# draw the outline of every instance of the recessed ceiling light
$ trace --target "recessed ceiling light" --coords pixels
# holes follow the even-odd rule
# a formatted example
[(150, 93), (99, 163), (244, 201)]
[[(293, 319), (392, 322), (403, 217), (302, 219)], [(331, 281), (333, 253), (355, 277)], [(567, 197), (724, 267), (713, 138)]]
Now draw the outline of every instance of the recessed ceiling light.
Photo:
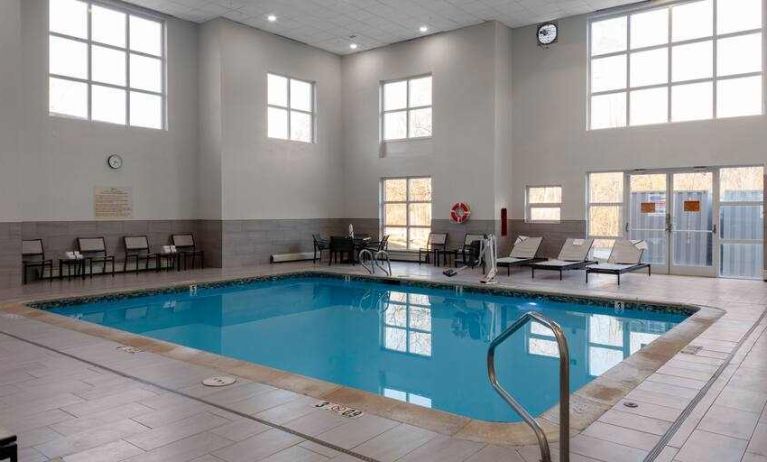
[(354, 50), (358, 48), (358, 45), (356, 43), (352, 43), (348, 46), (353, 50)]
[(419, 31), (422, 33), (426, 33), (429, 29), (428, 26), (424, 25), (423, 25), (419, 27)]
[(272, 14), (271, 14), (267, 16), (267, 20), (270, 22), (276, 22), (277, 18), (276, 15)]

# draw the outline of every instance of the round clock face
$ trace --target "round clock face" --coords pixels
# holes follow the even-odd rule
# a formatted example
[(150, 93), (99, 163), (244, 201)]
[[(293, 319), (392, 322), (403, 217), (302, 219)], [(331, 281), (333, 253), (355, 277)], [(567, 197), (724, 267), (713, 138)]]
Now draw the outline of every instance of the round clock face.
[(122, 159), (120, 156), (116, 155), (112, 155), (108, 157), (107, 161), (110, 168), (115, 169), (119, 169), (122, 165)]
[(541, 45), (549, 45), (553, 43), (557, 40), (558, 36), (558, 28), (556, 24), (552, 23), (548, 23), (542, 25), (538, 27), (537, 35), (538, 43)]

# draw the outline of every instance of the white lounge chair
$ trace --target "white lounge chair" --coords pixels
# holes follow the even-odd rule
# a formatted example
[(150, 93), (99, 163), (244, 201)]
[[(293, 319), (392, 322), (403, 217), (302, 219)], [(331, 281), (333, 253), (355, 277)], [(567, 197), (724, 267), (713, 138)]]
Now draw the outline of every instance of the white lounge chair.
[(546, 260), (543, 258), (537, 258), (536, 256), (543, 239), (542, 237), (537, 237), (519, 236), (515, 242), (509, 257), (505, 257), (497, 259), (497, 265), (507, 267), (507, 275), (510, 275), (510, 271), (511, 267), (522, 266), (533, 262)]
[(558, 271), (561, 281), (564, 271), (582, 269), (591, 264), (597, 263), (596, 261), (588, 260), (588, 256), (594, 241), (592, 238), (586, 239), (580, 239), (568, 238), (564, 244), (557, 258), (529, 264), (532, 270), (532, 276), (534, 279), (536, 270), (545, 270)]
[(616, 240), (606, 264), (590, 265), (586, 268), (586, 282), (588, 282), (589, 273), (613, 274), (617, 276), (618, 282), (620, 286), (620, 278), (622, 274), (647, 268), (648, 272), (648, 276), (651, 276), (651, 264), (641, 263), (644, 252), (648, 247), (647, 242), (642, 240)]

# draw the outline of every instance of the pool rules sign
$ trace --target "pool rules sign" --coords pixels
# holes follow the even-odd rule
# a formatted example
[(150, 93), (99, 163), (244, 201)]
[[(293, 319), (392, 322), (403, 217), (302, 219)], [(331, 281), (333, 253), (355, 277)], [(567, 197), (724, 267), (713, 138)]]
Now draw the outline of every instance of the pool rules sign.
[(130, 219), (133, 215), (133, 200), (131, 187), (105, 186), (94, 186), (94, 213), (96, 219), (112, 220), (117, 219)]

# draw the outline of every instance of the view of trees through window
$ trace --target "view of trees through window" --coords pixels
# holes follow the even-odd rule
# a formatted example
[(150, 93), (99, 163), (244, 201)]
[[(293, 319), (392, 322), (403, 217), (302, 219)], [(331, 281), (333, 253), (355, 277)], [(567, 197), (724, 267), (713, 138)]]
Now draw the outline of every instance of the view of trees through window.
[(388, 178), (382, 180), (382, 208), (381, 212), (383, 227), (383, 234), (389, 236), (389, 249), (408, 249), (415, 250), (426, 247), (428, 236), (431, 231), (432, 205), (432, 195), (431, 178)]

